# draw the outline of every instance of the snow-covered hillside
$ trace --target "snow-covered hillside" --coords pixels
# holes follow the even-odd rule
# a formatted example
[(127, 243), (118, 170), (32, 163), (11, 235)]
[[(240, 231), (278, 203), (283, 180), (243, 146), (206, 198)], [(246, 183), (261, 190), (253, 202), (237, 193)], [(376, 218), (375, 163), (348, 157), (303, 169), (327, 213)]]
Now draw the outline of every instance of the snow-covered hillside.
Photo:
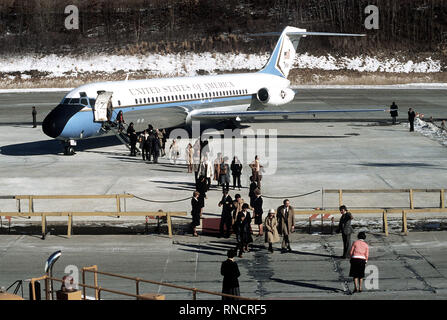
[[(203, 73), (229, 72), (235, 70), (257, 70), (262, 68), (269, 58), (269, 54), (255, 54), (192, 53), (190, 54), (168, 54), (164, 55), (156, 54), (141, 56), (98, 55), (92, 56), (59, 56), (55, 55), (39, 56), (6, 56), (0, 57), (0, 73), (11, 81), (20, 73), (23, 80), (31, 77), (28, 73), (33, 70), (43, 73), (49, 78), (54, 78), (66, 76), (76, 76), (83, 73), (94, 72), (114, 73), (120, 71), (131, 73), (144, 70), (150, 75), (157, 76), (191, 76)], [(385, 59), (374, 57), (362, 56), (353, 58), (326, 56), (314, 56), (307, 53), (296, 56), (294, 68), (303, 69), (326, 70), (350, 70), (363, 72), (424, 73), (442, 72), (442, 65), (440, 61), (428, 58), (420, 62), (402, 61), (395, 58)]]

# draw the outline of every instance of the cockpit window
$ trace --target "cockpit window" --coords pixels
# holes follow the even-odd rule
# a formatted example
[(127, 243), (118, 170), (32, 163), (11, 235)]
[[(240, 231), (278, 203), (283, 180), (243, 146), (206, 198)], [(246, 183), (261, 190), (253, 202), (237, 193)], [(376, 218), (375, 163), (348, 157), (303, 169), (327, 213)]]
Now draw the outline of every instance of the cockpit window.
[(89, 99), (90, 105), (91, 106), (93, 107), (95, 105), (96, 99)]
[(77, 98), (73, 98), (72, 100), (71, 98), (70, 104), (79, 104), (79, 100), (81, 99)]
[(88, 102), (87, 98), (81, 98), (80, 101), (81, 104), (85, 106), (88, 106)]
[(65, 98), (63, 101), (63, 104), (69, 104), (70, 99), (69, 98)]

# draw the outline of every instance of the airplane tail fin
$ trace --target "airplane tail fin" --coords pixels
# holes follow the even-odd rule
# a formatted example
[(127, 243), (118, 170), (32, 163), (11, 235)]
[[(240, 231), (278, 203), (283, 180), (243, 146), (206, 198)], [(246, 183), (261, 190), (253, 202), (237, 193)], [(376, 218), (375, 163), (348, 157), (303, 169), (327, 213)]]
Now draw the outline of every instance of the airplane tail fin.
[(352, 34), (336, 33), (314, 32), (307, 32), (306, 29), (301, 29), (294, 27), (288, 26), (280, 33), (275, 32), (271, 33), (255, 34), (253, 36), (264, 36), (281, 35), (270, 58), (266, 65), (260, 72), (263, 73), (267, 73), (279, 76), (285, 78), (287, 78), (293, 65), (296, 54), (296, 51), (301, 37), (306, 37), (307, 35), (324, 36), (366, 36), (363, 34)]

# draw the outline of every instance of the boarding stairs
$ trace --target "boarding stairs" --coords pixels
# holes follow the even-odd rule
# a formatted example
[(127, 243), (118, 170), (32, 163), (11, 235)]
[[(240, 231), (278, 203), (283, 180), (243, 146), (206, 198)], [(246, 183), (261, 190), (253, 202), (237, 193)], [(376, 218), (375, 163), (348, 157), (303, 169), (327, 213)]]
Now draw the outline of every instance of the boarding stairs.
[[(113, 132), (120, 142), (126, 146), (129, 150), (130, 151), (131, 149), (129, 137), (124, 133), (128, 130), (125, 124), (121, 125), (123, 126), (123, 130), (119, 130), (119, 128), (117, 124), (113, 122), (104, 122), (102, 129), (107, 132), (109, 131)], [(141, 150), (136, 146), (136, 150), (137, 154), (141, 154)]]

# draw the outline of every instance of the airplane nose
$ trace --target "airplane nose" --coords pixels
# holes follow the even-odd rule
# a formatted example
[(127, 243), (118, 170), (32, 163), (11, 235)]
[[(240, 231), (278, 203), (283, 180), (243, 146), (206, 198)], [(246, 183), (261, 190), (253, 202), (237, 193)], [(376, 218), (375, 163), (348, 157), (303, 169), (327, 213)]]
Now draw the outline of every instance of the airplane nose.
[(49, 113), (44, 120), (42, 124), (42, 128), (44, 133), (49, 137), (56, 138), (60, 136), (67, 123), (71, 117), (83, 108), (83, 106), (73, 105), (62, 105), (60, 104)]

